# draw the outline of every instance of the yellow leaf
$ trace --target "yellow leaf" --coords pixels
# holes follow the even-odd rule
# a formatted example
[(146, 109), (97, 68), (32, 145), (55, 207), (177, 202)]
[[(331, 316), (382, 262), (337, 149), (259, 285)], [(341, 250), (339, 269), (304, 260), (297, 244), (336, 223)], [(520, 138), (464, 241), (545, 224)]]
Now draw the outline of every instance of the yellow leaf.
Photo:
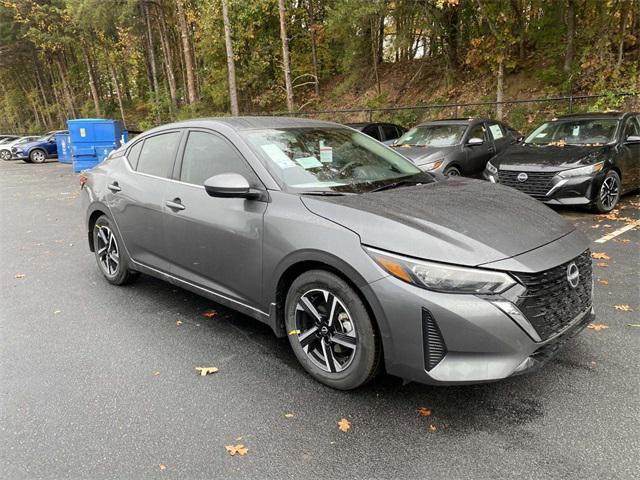
[(432, 410), (429, 408), (425, 407), (421, 407), (418, 411), (419, 415), (423, 417), (427, 417), (432, 415)]
[(434, 424), (430, 424), (429, 429), (429, 431), (434, 432), (436, 432), (438, 429), (436, 425)]
[(24, 274), (16, 274), (15, 277), (17, 279), (21, 279), (26, 277), (26, 275)]
[(161, 471), (164, 471), (166, 468), (167, 467), (163, 464), (160, 464), (159, 467)]
[(342, 432), (346, 432), (351, 428), (351, 424), (347, 419), (343, 418), (341, 420), (337, 422), (338, 426), (338, 427)]
[(225, 448), (227, 451), (231, 456), (236, 456), (234, 455), (238, 454), (241, 456), (243, 456), (247, 454), (248, 450), (245, 446), (241, 444), (236, 444), (238, 445), (226, 445)]
[(183, 323), (181, 320), (176, 320), (176, 326), (181, 326)]
[(199, 371), (201, 376), (206, 376), (206, 375), (218, 372), (218, 368), (214, 367), (196, 367), (196, 370)]
[(204, 317), (211, 318), (217, 315), (217, 312), (214, 310), (209, 310), (202, 313), (202, 314)]
[(640, 327), (640, 324), (627, 324), (627, 326), (632, 327)]
[(604, 324), (592, 323), (593, 324), (589, 324), (587, 328), (591, 329), (595, 331), (598, 331), (610, 328), (608, 326)]
[(56, 315), (62, 312), (60, 311), (62, 310), (56, 310), (52, 313), (54, 313), (54, 315)]
[(298, 335), (302, 332), (299, 330), (290, 330), (292, 331), (288, 332), (288, 335), (292, 336), (294, 335)]
[(609, 284), (608, 280), (600, 279), (599, 278), (598, 282), (603, 285), (607, 285)]
[(593, 252), (591, 255), (593, 259), (609, 260), (610, 258), (606, 253), (602, 252)]
[(292, 413), (286, 413), (283, 415), (287, 418), (293, 418), (294, 416), (294, 414)]
[(616, 305), (613, 307), (617, 310), (628, 312), (629, 311), (633, 311), (628, 304), (618, 304), (620, 305)]

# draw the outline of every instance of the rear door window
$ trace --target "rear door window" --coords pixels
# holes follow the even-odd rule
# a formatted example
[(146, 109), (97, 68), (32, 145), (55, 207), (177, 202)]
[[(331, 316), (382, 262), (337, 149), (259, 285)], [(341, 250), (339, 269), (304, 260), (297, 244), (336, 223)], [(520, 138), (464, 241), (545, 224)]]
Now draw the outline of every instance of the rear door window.
[(363, 133), (372, 137), (376, 139), (377, 140), (381, 140), (379, 131), (378, 126), (379, 125), (369, 125), (362, 130)]
[(397, 138), (398, 138), (398, 132), (395, 126), (388, 124), (384, 124), (386, 125), (382, 125), (382, 129), (384, 138), (384, 140), (391, 140)]
[(138, 142), (129, 149), (127, 153), (127, 159), (129, 163), (134, 170), (137, 168), (138, 161), (140, 154), (144, 141)]
[(627, 122), (626, 125), (624, 133), (624, 139), (628, 138), (630, 136), (639, 136), (640, 134), (640, 129), (636, 120), (632, 117), (630, 117)]
[(144, 140), (144, 144), (140, 153), (136, 171), (155, 176), (169, 178), (172, 170), (175, 157), (176, 149), (180, 140), (181, 132), (176, 131), (149, 137)]

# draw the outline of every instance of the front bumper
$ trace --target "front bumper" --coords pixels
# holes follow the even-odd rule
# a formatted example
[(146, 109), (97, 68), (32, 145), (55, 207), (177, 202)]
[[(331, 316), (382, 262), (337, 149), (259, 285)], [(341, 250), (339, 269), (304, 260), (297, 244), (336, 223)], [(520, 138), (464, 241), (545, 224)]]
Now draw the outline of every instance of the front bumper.
[[(544, 192), (532, 194), (528, 191), (524, 181), (522, 185), (507, 185), (530, 195), (538, 200), (551, 205), (588, 205), (593, 203), (596, 199), (605, 175), (604, 171), (593, 175), (565, 178), (554, 176), (550, 179), (549, 184), (545, 187)], [(500, 183), (498, 174), (494, 174), (485, 169), (483, 173), (483, 178), (494, 183)]]
[[(377, 299), (372, 303), (377, 318), (384, 318), (389, 326), (388, 333), (382, 332), (387, 372), (402, 378), (428, 384), (441, 385), (480, 383), (499, 380), (537, 368), (555, 353), (566, 340), (578, 332), (595, 318), (591, 307), (573, 320), (565, 330), (544, 341), (537, 342), (509, 316), (487, 299), (475, 295), (447, 294), (424, 290), (392, 277), (385, 277), (365, 287), (365, 295)], [(431, 338), (425, 328), (425, 310), (437, 324), (435, 338)], [(431, 347), (437, 352), (444, 347), (445, 353), (434, 365), (428, 354)], [(437, 333), (439, 332), (443, 345), (438, 345)]]

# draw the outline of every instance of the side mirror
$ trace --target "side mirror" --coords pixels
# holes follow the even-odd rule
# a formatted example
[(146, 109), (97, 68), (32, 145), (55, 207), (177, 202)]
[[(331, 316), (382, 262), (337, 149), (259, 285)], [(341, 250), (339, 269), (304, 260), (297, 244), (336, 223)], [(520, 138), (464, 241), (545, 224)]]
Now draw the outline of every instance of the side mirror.
[(49, 139), (49, 143), (55, 144), (56, 142), (56, 141), (55, 137), (53, 137)]
[(467, 141), (467, 145), (470, 146), (478, 146), (483, 144), (484, 142), (484, 140), (480, 138), (474, 137), (475, 138), (471, 138)]
[(523, 136), (525, 135), (518, 135), (516, 138), (516, 142), (519, 143), (523, 142), (525, 137)]
[(633, 144), (640, 143), (640, 136), (636, 135), (631, 135), (627, 137), (625, 141), (626, 144)]
[(251, 188), (249, 183), (246, 178), (239, 174), (235, 173), (225, 173), (216, 175), (209, 178), (204, 182), (204, 187), (207, 194), (213, 197), (228, 198), (237, 198), (256, 199), (261, 197), (262, 192)]

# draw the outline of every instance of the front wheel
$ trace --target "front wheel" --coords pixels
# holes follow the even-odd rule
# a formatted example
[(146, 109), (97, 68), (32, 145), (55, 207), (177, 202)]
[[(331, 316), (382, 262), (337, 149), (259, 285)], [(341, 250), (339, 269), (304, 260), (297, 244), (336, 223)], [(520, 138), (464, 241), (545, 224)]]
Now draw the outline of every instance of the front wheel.
[(37, 149), (30, 152), (29, 156), (29, 160), (33, 163), (38, 163), (36, 164), (44, 163), (46, 160), (46, 155), (44, 151)]
[(0, 153), (0, 159), (7, 161), (11, 159), (11, 152), (8, 150), (1, 150)]
[(344, 280), (332, 273), (322, 270), (313, 270), (304, 273), (293, 282), (288, 292), (285, 304), (285, 322), (290, 344), (297, 358), (305, 370), (320, 382), (337, 389), (344, 390), (354, 389), (365, 384), (375, 376), (381, 355), (380, 341), (368, 312), (360, 297)]
[(599, 191), (594, 207), (598, 213), (607, 213), (614, 209), (618, 202), (621, 194), (621, 181), (619, 176), (616, 171), (611, 170), (606, 174)]
[(445, 176), (450, 177), (454, 177), (461, 176), (461, 172), (457, 167), (453, 166), (446, 168), (443, 172)]
[(130, 271), (126, 255), (122, 252), (121, 247), (122, 243), (110, 220), (107, 216), (101, 215), (96, 222), (93, 231), (93, 241), (95, 257), (99, 267), (104, 277), (111, 283), (115, 285), (123, 285), (131, 282), (136, 276), (135, 272)]

